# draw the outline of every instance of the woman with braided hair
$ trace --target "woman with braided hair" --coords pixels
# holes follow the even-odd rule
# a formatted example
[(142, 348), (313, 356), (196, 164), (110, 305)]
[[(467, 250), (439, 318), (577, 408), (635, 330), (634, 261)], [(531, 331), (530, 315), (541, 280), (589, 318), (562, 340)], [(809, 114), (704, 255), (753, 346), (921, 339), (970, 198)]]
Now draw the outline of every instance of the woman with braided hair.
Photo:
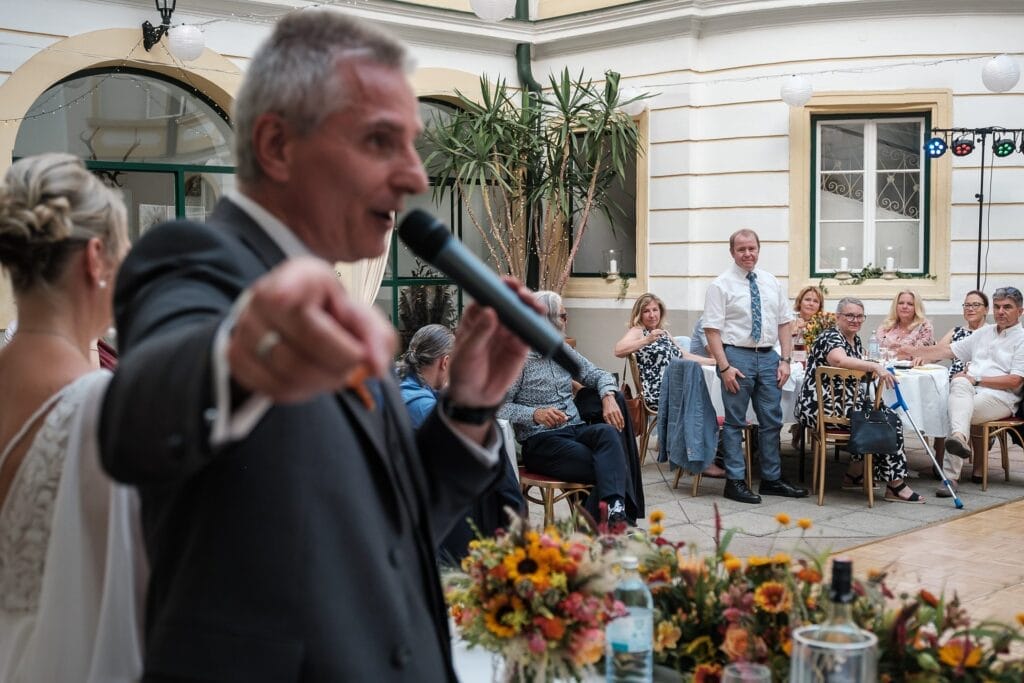
[(136, 680), (141, 674), (140, 647), (141, 597), (145, 571), (138, 531), (134, 492), (111, 483), (99, 468), (97, 413), (111, 373), (93, 368), (89, 347), (111, 324), (114, 277), (128, 246), (125, 208), (119, 197), (88, 171), (76, 156), (48, 154), (19, 160), (11, 166), (0, 189), (0, 263), (10, 276), (18, 311), (18, 331), (0, 351), (0, 385), (18, 388), (0, 395), (0, 681), (85, 681)]

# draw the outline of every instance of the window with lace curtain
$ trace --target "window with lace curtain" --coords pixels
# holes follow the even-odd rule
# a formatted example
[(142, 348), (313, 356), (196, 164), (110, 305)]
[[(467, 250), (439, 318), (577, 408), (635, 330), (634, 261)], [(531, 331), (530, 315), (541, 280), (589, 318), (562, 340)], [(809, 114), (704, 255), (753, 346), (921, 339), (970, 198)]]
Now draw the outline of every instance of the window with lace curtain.
[(811, 190), (811, 276), (816, 277), (829, 276), (845, 265), (848, 270), (857, 271), (869, 265), (884, 268), (891, 266), (902, 272), (927, 275), (929, 259), (929, 167), (922, 151), (931, 118), (925, 114), (902, 116), (874, 116), (824, 115), (811, 117), (811, 144), (814, 181)]

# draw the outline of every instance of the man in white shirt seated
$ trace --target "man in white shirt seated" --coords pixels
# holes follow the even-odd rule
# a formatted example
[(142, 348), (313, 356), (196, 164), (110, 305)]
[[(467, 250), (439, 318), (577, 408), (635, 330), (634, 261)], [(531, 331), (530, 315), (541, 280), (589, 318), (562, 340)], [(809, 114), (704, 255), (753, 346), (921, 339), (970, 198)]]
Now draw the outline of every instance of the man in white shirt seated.
[[(944, 449), (960, 458), (946, 458), (943, 467), (946, 478), (955, 483), (961, 473), (963, 460), (972, 456), (969, 437), (971, 426), (1013, 415), (1021, 399), (1021, 390), (1024, 385), (1024, 332), (1020, 320), (1024, 303), (1020, 290), (1012, 287), (996, 289), (992, 296), (995, 324), (985, 326), (960, 341), (928, 347), (903, 347), (902, 351), (921, 360), (960, 359), (968, 368), (951, 379), (948, 408), (951, 430)], [(951, 495), (945, 488), (939, 488), (936, 496), (947, 497)], [(987, 453), (977, 453), (978, 457), (987, 457)], [(981, 482), (976, 474), (972, 479)]]

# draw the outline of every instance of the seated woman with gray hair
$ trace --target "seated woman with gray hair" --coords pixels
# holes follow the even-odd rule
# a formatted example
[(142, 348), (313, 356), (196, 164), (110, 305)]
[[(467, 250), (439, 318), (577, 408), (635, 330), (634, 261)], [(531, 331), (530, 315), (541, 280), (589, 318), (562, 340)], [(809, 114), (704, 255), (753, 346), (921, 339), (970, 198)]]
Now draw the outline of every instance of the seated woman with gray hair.
[[(865, 319), (863, 303), (859, 299), (847, 297), (840, 300), (837, 307), (836, 326), (821, 333), (809, 349), (805, 377), (796, 408), (796, 418), (799, 423), (815, 431), (818, 426), (818, 407), (815, 374), (818, 367), (829, 366), (873, 373), (886, 388), (892, 388), (895, 378), (878, 363), (863, 359), (864, 349), (858, 333)], [(906, 503), (924, 503), (924, 498), (910, 488), (905, 481), (908, 475), (907, 462), (903, 446), (902, 422), (897, 422), (897, 452), (875, 455), (873, 459), (874, 480), (886, 482), (885, 500)], [(843, 489), (863, 489), (863, 456), (851, 455), (851, 465), (843, 477)], [(854, 407), (852, 402), (857, 387), (851, 382), (841, 385), (844, 399), (836, 404), (843, 405), (847, 416)], [(835, 390), (831, 383), (824, 386), (822, 390), (830, 394)]]
[[(414, 427), (419, 428), (435, 408), (439, 392), (447, 385), (449, 356), (454, 345), (455, 336), (446, 326), (431, 323), (421, 328), (414, 334), (406, 351), (400, 358), (397, 370), (401, 379), (400, 391)], [(502, 455), (501, 474), (484, 493), (480, 495), (441, 542), (437, 551), (442, 562), (455, 566), (467, 554), (469, 542), (475, 537), (474, 526), (484, 535), (490, 536), (508, 523), (506, 508), (523, 515), (526, 509), (516, 473), (510, 460)]]
[[(520, 376), (511, 386), (497, 417), (509, 420), (514, 427), (517, 439), (522, 445), (523, 464), (531, 472), (568, 481), (595, 485), (587, 503), (587, 510), (597, 518), (599, 502), (607, 503), (609, 524), (633, 522), (643, 514), (642, 491), (626, 454), (622, 432), (627, 425), (618, 401), (615, 378), (609, 373), (600, 369), (574, 350), (569, 350), (581, 369), (580, 375), (575, 378), (553, 361), (531, 351)], [(573, 379), (581, 384), (596, 391), (600, 399), (603, 423), (585, 424), (573, 399)], [(560, 296), (552, 291), (537, 292), (537, 300), (545, 307), (550, 323), (564, 334), (567, 315)]]

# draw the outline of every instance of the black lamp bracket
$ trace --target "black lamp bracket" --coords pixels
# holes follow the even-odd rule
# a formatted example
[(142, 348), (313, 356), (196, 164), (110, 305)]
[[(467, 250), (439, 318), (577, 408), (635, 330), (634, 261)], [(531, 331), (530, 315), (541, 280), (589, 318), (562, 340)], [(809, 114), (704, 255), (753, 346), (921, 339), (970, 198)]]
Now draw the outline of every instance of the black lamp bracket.
[(143, 22), (142, 27), (144, 48), (147, 52), (160, 41), (163, 36), (167, 34), (171, 27), (171, 18), (175, 9), (176, 4), (176, 0), (170, 2), (155, 0), (156, 7), (161, 16), (161, 25), (155, 26), (148, 20)]

